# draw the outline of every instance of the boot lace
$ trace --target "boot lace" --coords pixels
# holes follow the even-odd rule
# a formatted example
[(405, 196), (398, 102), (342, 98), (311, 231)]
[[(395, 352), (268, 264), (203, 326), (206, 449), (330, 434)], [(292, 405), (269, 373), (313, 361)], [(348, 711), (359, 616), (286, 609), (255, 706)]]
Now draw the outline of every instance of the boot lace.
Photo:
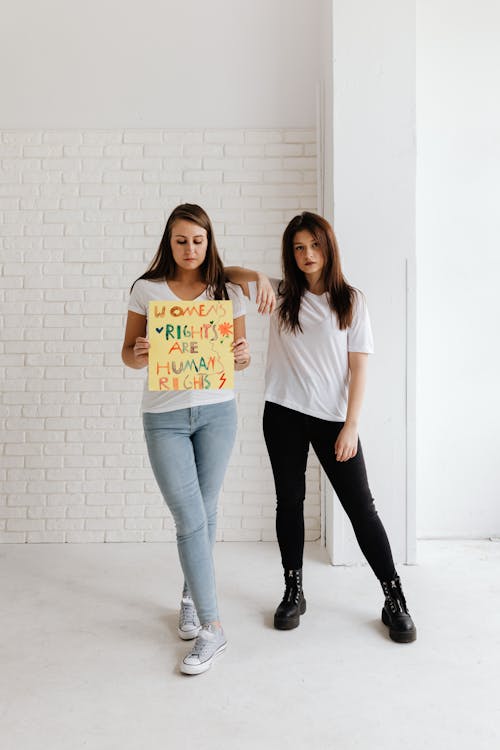
[(286, 584), (283, 601), (289, 603), (293, 602), (296, 605), (298, 605), (302, 590), (300, 576), (300, 571), (289, 570), (286, 579)]
[(382, 586), (386, 599), (386, 603), (393, 614), (409, 614), (405, 598), (402, 591), (399, 577), (392, 579), (388, 582), (382, 582)]

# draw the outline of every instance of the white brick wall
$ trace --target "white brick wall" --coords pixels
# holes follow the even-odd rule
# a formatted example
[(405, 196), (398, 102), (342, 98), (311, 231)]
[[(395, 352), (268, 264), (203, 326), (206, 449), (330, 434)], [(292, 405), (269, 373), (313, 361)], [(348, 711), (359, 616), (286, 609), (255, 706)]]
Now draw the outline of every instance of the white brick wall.
[[(2, 381), (0, 478), (4, 487), (0, 500), (0, 542), (97, 542), (174, 540), (173, 523), (160, 496), (148, 464), (139, 415), (143, 373), (124, 368), (120, 356), (130, 283), (145, 270), (156, 249), (169, 213), (178, 202), (198, 202), (210, 213), (224, 262), (256, 267), (275, 275), (279, 272), (279, 243), (285, 223), (301, 209), (316, 209), (315, 132), (310, 130), (266, 130), (176, 131), (5, 131), (0, 134), (0, 203), (2, 268), (0, 282)], [(221, 496), (218, 535), (223, 540), (274, 540), (274, 496), (272, 476), (261, 432), (263, 380), (267, 324), (251, 309), (246, 320), (254, 365), (237, 377), (240, 430)], [(306, 506), (306, 538), (317, 538), (320, 531), (319, 468), (311, 455)]]

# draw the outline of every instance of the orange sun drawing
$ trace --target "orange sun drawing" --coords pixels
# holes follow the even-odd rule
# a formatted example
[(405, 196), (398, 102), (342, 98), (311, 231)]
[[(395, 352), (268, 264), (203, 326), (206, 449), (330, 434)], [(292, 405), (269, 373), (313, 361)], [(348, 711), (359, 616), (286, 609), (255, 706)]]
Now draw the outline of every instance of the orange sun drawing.
[(232, 335), (233, 331), (232, 330), (233, 326), (230, 322), (226, 322), (218, 325), (218, 327), (219, 333), (223, 336), (228, 336)]

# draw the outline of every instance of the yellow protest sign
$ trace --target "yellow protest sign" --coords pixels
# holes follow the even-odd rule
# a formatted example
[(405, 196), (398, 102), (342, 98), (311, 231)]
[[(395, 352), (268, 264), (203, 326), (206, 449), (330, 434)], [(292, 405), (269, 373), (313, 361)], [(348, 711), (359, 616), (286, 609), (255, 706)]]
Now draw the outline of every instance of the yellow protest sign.
[(234, 377), (234, 360), (231, 347), (234, 338), (232, 301), (204, 300), (178, 301), (149, 301), (148, 338), (150, 343), (148, 373), (148, 384), (151, 391), (172, 390), (209, 390), (232, 389)]

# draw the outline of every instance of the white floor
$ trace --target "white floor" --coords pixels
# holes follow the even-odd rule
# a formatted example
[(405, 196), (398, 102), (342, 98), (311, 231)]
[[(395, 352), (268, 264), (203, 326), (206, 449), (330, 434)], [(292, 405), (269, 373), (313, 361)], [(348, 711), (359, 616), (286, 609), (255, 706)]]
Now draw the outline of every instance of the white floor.
[(419, 566), (399, 568), (418, 631), (417, 643), (406, 645), (393, 644), (379, 620), (382, 597), (377, 583), (367, 567), (331, 568), (318, 544), (307, 545), (304, 573), (308, 610), (297, 631), (279, 632), (272, 629), (272, 613), (283, 591), (276, 546), (270, 543), (220, 543), (216, 550), (220, 606), (230, 646), (208, 673), (195, 677), (180, 676), (176, 664), (187, 648), (176, 636), (177, 603), (180, 580), (175, 544), (47, 545), (4, 545), (0, 547), (1, 590), (0, 653), (0, 743), (2, 750), (140, 750), (226, 750), (266, 749), (349, 750), (498, 750), (500, 740), (500, 542), (427, 542), (419, 544)]

